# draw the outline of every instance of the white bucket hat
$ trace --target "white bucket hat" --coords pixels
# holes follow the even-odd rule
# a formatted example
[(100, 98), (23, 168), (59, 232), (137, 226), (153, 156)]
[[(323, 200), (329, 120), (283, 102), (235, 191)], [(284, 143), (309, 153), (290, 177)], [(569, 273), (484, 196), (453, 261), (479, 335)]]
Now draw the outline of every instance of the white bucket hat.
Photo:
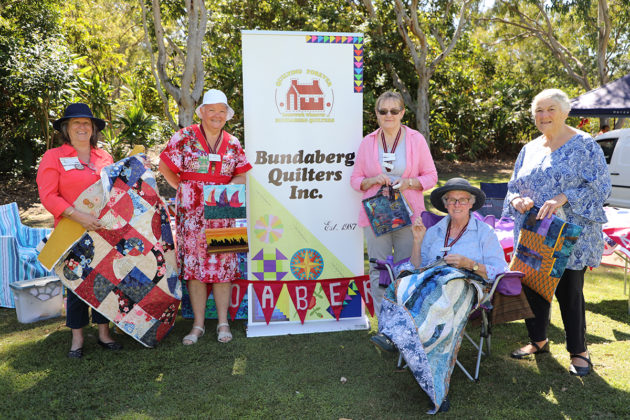
[(202, 118), (200, 112), (201, 107), (208, 104), (216, 104), (218, 103), (225, 104), (227, 108), (227, 113), (226, 120), (230, 120), (234, 115), (234, 111), (228, 104), (226, 95), (222, 91), (215, 89), (210, 89), (204, 94), (202, 103), (196, 108), (195, 112), (197, 116), (201, 119)]

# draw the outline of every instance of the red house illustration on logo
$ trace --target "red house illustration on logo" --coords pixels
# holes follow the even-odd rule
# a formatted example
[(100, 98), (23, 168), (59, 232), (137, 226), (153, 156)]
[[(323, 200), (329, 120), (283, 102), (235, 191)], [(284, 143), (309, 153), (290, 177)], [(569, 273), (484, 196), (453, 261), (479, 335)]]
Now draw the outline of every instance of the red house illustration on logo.
[(324, 95), (319, 85), (319, 80), (314, 79), (311, 84), (298, 84), (297, 79), (292, 79), (287, 93), (286, 108), (287, 111), (324, 111)]

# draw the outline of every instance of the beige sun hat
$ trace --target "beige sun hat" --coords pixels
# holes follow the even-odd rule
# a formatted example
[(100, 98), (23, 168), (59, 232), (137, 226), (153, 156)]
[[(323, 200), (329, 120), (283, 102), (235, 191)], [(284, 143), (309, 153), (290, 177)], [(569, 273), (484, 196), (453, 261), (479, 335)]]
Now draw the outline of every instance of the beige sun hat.
[(197, 116), (201, 119), (202, 118), (200, 112), (201, 107), (208, 104), (216, 104), (218, 103), (225, 104), (227, 108), (227, 113), (226, 120), (230, 120), (234, 115), (234, 111), (228, 104), (226, 95), (222, 91), (215, 89), (210, 89), (204, 94), (202, 103), (196, 108), (195, 112)]

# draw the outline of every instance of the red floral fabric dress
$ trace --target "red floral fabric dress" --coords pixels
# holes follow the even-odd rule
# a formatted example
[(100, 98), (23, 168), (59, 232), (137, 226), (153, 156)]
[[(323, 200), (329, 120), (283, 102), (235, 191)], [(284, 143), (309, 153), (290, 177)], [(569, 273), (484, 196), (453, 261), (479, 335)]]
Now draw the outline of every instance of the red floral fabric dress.
[(237, 138), (224, 131), (222, 144), (217, 152), (221, 161), (208, 165), (209, 149), (198, 124), (196, 124), (182, 129), (173, 135), (159, 158), (174, 172), (180, 176), (180, 181), (176, 196), (177, 213), (176, 220), (177, 252), (181, 280), (198, 280), (205, 283), (213, 283), (230, 282), (238, 276), (238, 259), (236, 253), (208, 253), (205, 232), (206, 228), (234, 227), (234, 219), (216, 219), (208, 220), (204, 218), (204, 208), (203, 185), (229, 184), (233, 176), (247, 172), (251, 167)]

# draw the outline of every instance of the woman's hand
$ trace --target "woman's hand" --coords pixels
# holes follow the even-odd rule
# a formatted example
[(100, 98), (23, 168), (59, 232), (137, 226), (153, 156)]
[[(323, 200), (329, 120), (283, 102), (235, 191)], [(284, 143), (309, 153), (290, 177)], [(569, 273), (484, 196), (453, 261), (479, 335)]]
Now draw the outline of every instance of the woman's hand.
[(515, 198), (511, 201), (511, 205), (513, 206), (515, 210), (522, 214), (528, 211), (534, 206), (534, 202), (531, 198), (527, 197), (522, 197), (520, 196)]
[(545, 218), (549, 218), (556, 213), (557, 209), (561, 207), (568, 202), (568, 198), (562, 193), (561, 193), (551, 199), (546, 201), (541, 207), (537, 215), (537, 219), (540, 220)]
[(444, 258), (444, 260), (447, 264), (456, 268), (460, 268), (469, 269), (474, 265), (469, 258), (458, 254), (447, 254)]
[(391, 182), (388, 176), (382, 173), (374, 177), (366, 178), (362, 181), (361, 185), (361, 189), (365, 191), (371, 188), (372, 186), (377, 185), (390, 185)]
[(427, 229), (426, 228), (422, 221), (422, 217), (417, 217), (414, 221), (412, 225), (412, 231), (414, 242), (422, 242), (425, 235)]
[(81, 211), (76, 210), (71, 214), (70, 218), (75, 221), (82, 225), (86, 230), (91, 231), (97, 230), (103, 228), (103, 226), (99, 219), (92, 215)]
[[(408, 189), (416, 189), (416, 185), (420, 183), (416, 181), (416, 178), (408, 178), (404, 179), (402, 178), (397, 182), (396, 186), (397, 185), (400, 191), (404, 191)], [(422, 191), (422, 187), (420, 186), (419, 190)]]

